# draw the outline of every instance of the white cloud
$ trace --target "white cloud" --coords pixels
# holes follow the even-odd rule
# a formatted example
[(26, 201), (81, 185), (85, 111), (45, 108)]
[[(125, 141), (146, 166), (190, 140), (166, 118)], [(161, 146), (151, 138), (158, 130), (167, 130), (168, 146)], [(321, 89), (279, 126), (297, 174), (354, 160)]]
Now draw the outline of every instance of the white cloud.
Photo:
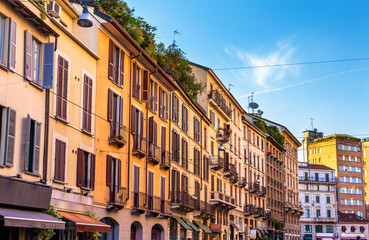
[[(273, 50), (266, 53), (256, 53), (249, 51), (238, 49), (232, 46), (225, 49), (228, 54), (237, 58), (241, 61), (241, 66), (261, 66), (276, 65), (296, 62), (296, 59), (294, 62), (294, 56), (296, 51), (296, 47), (294, 47), (287, 41), (282, 42), (278, 42)], [(282, 82), (285, 77), (293, 75), (297, 75), (298, 71), (298, 66), (275, 66), (273, 67), (261, 67), (248, 69), (244, 69), (234, 70), (236, 74), (244, 80), (246, 79), (254, 82), (260, 87), (267, 89), (278, 86), (280, 82)]]

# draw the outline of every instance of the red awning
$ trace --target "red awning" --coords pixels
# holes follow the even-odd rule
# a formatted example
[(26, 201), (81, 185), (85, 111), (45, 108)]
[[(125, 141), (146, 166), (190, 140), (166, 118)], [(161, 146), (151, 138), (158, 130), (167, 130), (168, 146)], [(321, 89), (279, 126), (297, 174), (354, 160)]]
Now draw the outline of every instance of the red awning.
[(65, 229), (65, 222), (62, 221), (47, 214), (41, 212), (22, 210), (10, 209), (4, 208), (0, 208), (0, 222), (4, 220), (4, 226), (13, 227), (29, 228), (50, 229)]
[(78, 231), (91, 232), (110, 232), (110, 230), (111, 226), (92, 218), (86, 215), (82, 214), (66, 212), (62, 211), (58, 211), (58, 213), (62, 215), (63, 217), (64, 218), (75, 223), (77, 232)]
[(221, 233), (222, 232), (221, 227), (221, 225), (213, 224), (212, 224), (209, 226), (211, 227), (211, 231), (214, 233)]

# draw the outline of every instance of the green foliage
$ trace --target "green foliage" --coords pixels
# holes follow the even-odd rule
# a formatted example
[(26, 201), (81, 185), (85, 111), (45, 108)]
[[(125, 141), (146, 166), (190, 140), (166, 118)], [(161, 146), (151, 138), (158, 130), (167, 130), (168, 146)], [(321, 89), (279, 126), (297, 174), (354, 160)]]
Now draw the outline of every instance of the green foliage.
[(320, 138), (310, 141), (310, 143), (314, 143), (321, 142), (332, 139), (344, 139), (348, 140), (361, 141), (361, 139), (348, 135), (344, 134), (335, 134), (333, 135), (332, 135), (325, 137)]
[(49, 2), (49, 0), (34, 0), (34, 1), (40, 9), (40, 17), (43, 21), (44, 20), (46, 19), (46, 15), (47, 13), (46, 14), (45, 4), (46, 6)]
[[(91, 240), (98, 240), (101, 235), (99, 232), (88, 232), (88, 239)], [(99, 220), (99, 218), (94, 212), (90, 211), (86, 211), (85, 213), (84, 211), (84, 215), (86, 215), (96, 220)]]
[(282, 135), (277, 127), (272, 125), (268, 126), (267, 126), (265, 122), (261, 120), (257, 120), (259, 121), (254, 122), (255, 127), (256, 126), (265, 133), (266, 133), (269, 135), (281, 145), (284, 146), (285, 139), (283, 135)]
[[(32, 239), (35, 240), (48, 240), (52, 238), (56, 233), (55, 233), (54, 229), (35, 229), (32, 234)], [(54, 205), (51, 204), (48, 209), (43, 212), (45, 213), (60, 220), (62, 217), (57, 211)]]
[(204, 88), (204, 84), (197, 82), (197, 81), (187, 60), (183, 51), (179, 47), (174, 44), (169, 45), (167, 49), (163, 43), (157, 43), (155, 40), (156, 33), (157, 28), (152, 26), (141, 17), (134, 16), (134, 9), (129, 7), (126, 2), (119, 0), (112, 0), (108, 1), (104, 0), (97, 0), (97, 3), (127, 31), (134, 39), (167, 73), (172, 74), (179, 80), (189, 94), (196, 98), (197, 94), (201, 93)]

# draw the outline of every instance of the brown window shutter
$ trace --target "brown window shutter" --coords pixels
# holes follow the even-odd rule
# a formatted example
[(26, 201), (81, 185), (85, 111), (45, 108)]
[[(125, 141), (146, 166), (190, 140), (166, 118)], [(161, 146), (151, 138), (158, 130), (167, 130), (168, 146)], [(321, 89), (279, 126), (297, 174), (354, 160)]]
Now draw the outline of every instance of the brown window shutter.
[(166, 151), (166, 128), (162, 126), (161, 131), (161, 151), (164, 152)]
[(214, 143), (215, 142), (211, 141), (211, 153), (214, 159), (215, 156), (214, 155)]
[(9, 69), (14, 72), (16, 71), (15, 66), (16, 68), (16, 46), (17, 30), (17, 26), (16, 22), (12, 19), (10, 17), (9, 22), (10, 22), (9, 35), (9, 51), (8, 55), (9, 59), (8, 64)]
[(119, 97), (119, 127), (122, 128), (123, 128), (123, 105), (124, 101), (123, 103), (123, 98), (121, 97)]
[(112, 157), (108, 155), (107, 154), (106, 163), (106, 185), (108, 186), (112, 186)]
[(87, 130), (87, 121), (88, 115), (87, 117), (88, 105), (88, 80), (86, 75), (84, 75), (83, 88), (83, 109), (82, 124), (82, 128), (85, 130)]
[(196, 117), (192, 118), (194, 119), (194, 140), (197, 141), (197, 126)]
[(125, 58), (125, 54), (123, 50), (121, 50), (120, 66), (120, 81), (119, 86), (122, 87), (124, 86), (124, 66)]
[(64, 62), (63, 79), (63, 93), (62, 116), (65, 120), (67, 117), (67, 103), (68, 85), (68, 78), (69, 64), (65, 59)]
[(154, 135), (154, 131), (153, 127), (154, 119), (155, 118), (151, 117), (149, 119), (149, 144), (152, 144), (153, 142)]
[(29, 31), (25, 30), (25, 50), (24, 55), (25, 53), (24, 60), (24, 75), (27, 80), (32, 80), (32, 40), (32, 35)]
[(87, 124), (87, 129), (90, 133), (91, 132), (92, 118), (92, 95), (93, 83), (92, 79), (88, 78), (87, 77), (88, 81), (88, 106), (87, 117), (88, 115)]
[(172, 181), (171, 186), (172, 196), (172, 200), (174, 203), (173, 195), (175, 194), (176, 186), (176, 176), (175, 174), (176, 172), (173, 168), (172, 171), (172, 179), (171, 177)]
[(118, 162), (117, 166), (118, 170), (117, 168), (117, 176), (118, 174), (117, 179), (117, 185), (120, 189), (121, 185), (121, 174), (122, 170), (121, 167), (122, 169), (121, 164), (121, 160), (119, 159), (117, 159), (117, 164)]
[(186, 133), (188, 134), (189, 127), (188, 120), (188, 108), (186, 108)]
[(140, 113), (140, 120), (141, 126), (140, 124), (141, 128), (140, 126), (140, 132), (139, 134), (142, 138), (143, 134), (143, 127), (144, 123), (143, 120), (144, 120), (143, 116), (143, 112), (141, 110)]
[(95, 166), (96, 162), (95, 158), (95, 154), (92, 154), (91, 152), (90, 157), (90, 161), (91, 159), (90, 166), (90, 187), (93, 191), (94, 190), (95, 184)]
[(179, 102), (179, 98), (177, 97), (176, 101), (177, 99), (176, 107), (177, 105), (177, 123), (179, 126), (180, 121), (179, 120), (180, 113), (179, 106), (180, 105)]
[(142, 93), (142, 97), (143, 101), (148, 101), (149, 89), (149, 76), (148, 71), (144, 70), (146, 71), (143, 71), (143, 82)]
[(16, 112), (15, 110), (8, 107), (7, 110), (7, 124), (6, 132), (5, 137), (6, 135), (5, 150), (5, 155), (4, 157), (6, 166), (13, 166), (14, 154), (15, 139), (16, 123)]
[(114, 94), (112, 90), (110, 89), (108, 89), (108, 98), (107, 115), (107, 120), (110, 122), (112, 122), (113, 118), (113, 98)]
[(112, 40), (110, 38), (109, 43), (109, 57), (108, 62), (109, 60), (108, 67), (108, 78), (111, 80), (113, 80), (113, 76), (114, 62), (114, 44)]
[(214, 175), (211, 175), (211, 191), (214, 191)]
[(34, 137), (33, 142), (34, 140), (33, 158), (33, 165), (34, 163), (33, 172), (35, 173), (39, 173), (40, 163), (40, 153), (41, 135), (41, 123), (36, 121), (35, 123), (34, 130), (35, 130)]
[(63, 60), (59, 55), (58, 57), (58, 66), (57, 83), (57, 93), (56, 110), (56, 115), (60, 117), (62, 116), (62, 102), (63, 84)]
[(197, 161), (196, 157), (197, 157), (196, 153), (196, 149), (194, 149), (193, 154), (193, 163), (194, 167), (193, 165), (194, 169), (193, 170), (194, 174), (197, 174)]
[(59, 154), (60, 152), (59, 159), (60, 157), (59, 166), (59, 180), (63, 182), (65, 181), (65, 165), (66, 143), (61, 141), (60, 140)]
[(78, 148), (77, 153), (77, 178), (76, 185), (79, 187), (83, 187), (83, 164), (84, 152), (83, 150)]
[(185, 130), (185, 108), (183, 103), (182, 106), (182, 130)]
[(157, 99), (158, 95), (157, 97), (158, 93), (157, 84), (155, 81), (154, 88), (154, 112), (157, 113), (157, 107), (158, 109), (157, 102), (158, 102)]
[(180, 178), (180, 174), (177, 170), (176, 174), (177, 178), (176, 184), (178, 185), (176, 187), (177, 195), (180, 190), (180, 183), (181, 185)]
[(180, 158), (180, 136), (181, 135), (177, 134), (177, 139), (176, 140), (177, 144), (176, 142), (177, 150), (176, 154), (177, 156), (177, 161), (179, 164)]
[(61, 176), (61, 171), (60, 173), (61, 167), (61, 161), (60, 156), (61, 146), (60, 142), (61, 143), (58, 139), (56, 139), (55, 144), (55, 154), (54, 175), (54, 179), (57, 180), (62, 181), (60, 180)]
[(186, 146), (186, 151), (185, 149), (186, 159), (186, 169), (188, 169), (188, 143), (187, 140), (185, 144)]
[(166, 188), (165, 184), (166, 186), (165, 182), (165, 178), (163, 177), (161, 177), (161, 191), (160, 196), (162, 200), (165, 200), (165, 186)]
[(133, 105), (131, 108), (131, 132), (134, 136), (136, 133), (136, 109)]
[(201, 144), (201, 127), (200, 120), (197, 121), (198, 125), (197, 131), (198, 135), (197, 139), (200, 144)]
[(175, 121), (176, 121), (176, 102), (175, 98), (176, 98), (174, 91), (172, 94), (172, 120)]
[(172, 130), (172, 150), (171, 148), (172, 152), (171, 150), (172, 155), (172, 159), (174, 159), (176, 146), (174, 145), (176, 145), (175, 136), (175, 132), (176, 131)]
[(163, 98), (162, 100), (163, 96), (163, 93), (161, 88), (159, 86), (159, 115), (162, 119), (163, 117)]
[(136, 64), (134, 61), (133, 65), (132, 82), (132, 96), (136, 97), (136, 88), (137, 90), (136, 81), (136, 76), (137, 72), (136, 74), (137, 69)]
[(184, 147), (185, 143), (185, 142), (183, 138), (182, 139), (182, 143), (181, 141), (182, 148), (182, 152), (181, 156), (182, 160), (182, 167), (186, 166), (185, 165), (185, 154), (184, 149), (185, 151), (185, 145)]
[(165, 117), (165, 120), (168, 120), (169, 116), (169, 93), (166, 93), (166, 104), (165, 108), (166, 110), (165, 115), (166, 113)]
[(153, 141), (154, 145), (158, 146), (157, 145), (157, 124), (155, 120), (153, 123)]

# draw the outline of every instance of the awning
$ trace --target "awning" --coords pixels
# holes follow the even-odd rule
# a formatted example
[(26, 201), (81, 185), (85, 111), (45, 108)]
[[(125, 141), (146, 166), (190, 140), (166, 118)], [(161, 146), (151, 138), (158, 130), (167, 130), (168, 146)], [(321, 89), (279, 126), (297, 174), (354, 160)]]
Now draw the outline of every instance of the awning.
[(66, 212), (62, 211), (58, 211), (58, 213), (62, 215), (65, 219), (70, 221), (74, 223), (77, 231), (92, 232), (110, 232), (111, 226), (92, 218), (86, 215), (82, 214)]
[(4, 226), (11, 227), (33, 228), (48, 229), (65, 229), (65, 222), (62, 221), (47, 214), (41, 212), (22, 210), (9, 209), (5, 208), (0, 208), (0, 220), (4, 221)]
[(183, 221), (180, 217), (174, 216), (171, 217), (176, 220), (184, 229), (188, 230), (192, 230), (193, 229), (184, 222), (186, 221)]
[(188, 225), (195, 231), (200, 232), (199, 228), (196, 227), (191, 221), (186, 218), (182, 217), (182, 218), (187, 224)]
[(265, 233), (261, 230), (257, 229), (256, 233), (257, 231), (257, 237), (260, 238), (264, 238), (265, 237)]
[(238, 226), (233, 223), (230, 223), (231, 226), (235, 229), (237, 230), (235, 231), (239, 231), (239, 228), (237, 227)]
[(221, 227), (222, 226), (217, 224), (211, 223), (210, 228), (211, 226), (211, 231), (214, 233), (221, 233), (222, 232)]
[(211, 231), (204, 225), (200, 222), (198, 221), (192, 221), (199, 226), (205, 233), (207, 233), (211, 234), (213, 232)]

